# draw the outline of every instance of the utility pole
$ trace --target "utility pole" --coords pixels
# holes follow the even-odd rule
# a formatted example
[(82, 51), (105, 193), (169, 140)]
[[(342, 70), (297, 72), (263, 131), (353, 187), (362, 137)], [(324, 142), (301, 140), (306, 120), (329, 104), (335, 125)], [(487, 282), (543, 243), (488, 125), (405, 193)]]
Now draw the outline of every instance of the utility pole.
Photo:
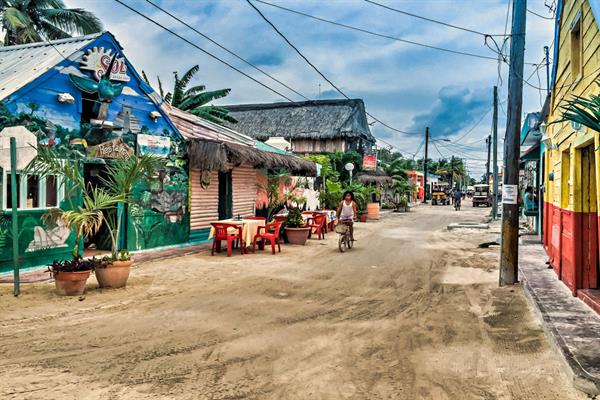
[(498, 117), (498, 95), (497, 86), (494, 86), (493, 97), (493, 124), (492, 128), (493, 164), (493, 197), (492, 210), (493, 220), (496, 220), (498, 215), (498, 170), (497, 139)]
[(505, 149), (503, 181), (503, 194), (502, 231), (499, 286), (510, 285), (518, 283), (518, 238), (519, 224), (518, 189), (520, 146), (523, 80), (526, 21), (527, 0), (513, 0), (512, 26), (511, 33), (510, 60), (508, 94), (507, 123), (504, 143)]
[(455, 157), (453, 156), (455, 155), (451, 156), (450, 175), (450, 189), (454, 189), (454, 163)]
[(547, 94), (548, 96), (550, 93), (550, 78), (549, 59), (549, 48), (548, 46), (544, 46), (545, 58), (546, 66)]
[(427, 186), (428, 164), (428, 154), (429, 132), (429, 127), (426, 127), (425, 136), (425, 143), (424, 158), (423, 162), (424, 180), (424, 196), (423, 203), (427, 203)]
[(490, 170), (490, 156), (491, 152), (492, 136), (490, 135), (486, 138), (487, 152), (486, 172), (486, 184), (489, 184)]

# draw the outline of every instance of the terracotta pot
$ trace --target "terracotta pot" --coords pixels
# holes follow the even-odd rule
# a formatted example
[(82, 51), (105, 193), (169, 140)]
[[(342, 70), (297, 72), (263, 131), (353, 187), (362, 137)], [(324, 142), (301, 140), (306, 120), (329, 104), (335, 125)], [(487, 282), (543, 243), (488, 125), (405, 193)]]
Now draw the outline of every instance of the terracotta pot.
[(361, 213), (359, 217), (359, 221), (362, 223), (367, 222), (368, 218), (368, 214), (366, 213)]
[(68, 296), (78, 296), (83, 294), (85, 290), (85, 284), (90, 275), (91, 271), (74, 272), (53, 272), (53, 276), (55, 280), (56, 291), (59, 295)]
[(105, 268), (98, 268), (95, 270), (95, 274), (100, 287), (103, 288), (118, 288), (125, 287), (129, 276), (131, 267), (133, 264), (133, 259), (128, 261), (114, 261)]
[(379, 220), (380, 218), (380, 207), (379, 203), (368, 203), (367, 206), (368, 219)]
[(291, 228), (287, 227), (285, 228), (287, 239), (290, 244), (303, 245), (305, 244), (308, 238), (311, 228), (307, 227), (301, 228)]

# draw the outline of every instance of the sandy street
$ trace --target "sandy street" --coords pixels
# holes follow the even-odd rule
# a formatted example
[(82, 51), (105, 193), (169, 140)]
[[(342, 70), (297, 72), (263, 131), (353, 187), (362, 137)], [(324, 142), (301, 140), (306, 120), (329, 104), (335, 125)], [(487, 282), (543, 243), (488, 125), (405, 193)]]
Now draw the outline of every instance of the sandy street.
[(212, 257), (206, 253), (140, 265), (133, 271), (130, 286), (122, 290), (99, 290), (91, 277), (85, 299), (57, 297), (53, 292), (53, 282), (24, 285), (22, 298), (14, 299), (9, 285), (0, 285), (0, 399), (493, 399), (574, 399), (585, 398), (572, 388), (555, 353), (549, 345), (520, 288), (497, 289), (497, 250), (477, 249), (478, 243), (498, 237), (498, 232), (446, 231), (448, 222), (481, 221), (490, 209), (474, 209), (466, 201), (462, 211), (456, 213), (452, 207), (418, 207), (410, 213), (388, 215), (379, 222), (357, 225), (357, 247), (342, 255), (337, 251), (335, 234), (329, 234), (326, 241), (311, 240), (306, 247), (285, 246), (281, 255), (266, 253)]

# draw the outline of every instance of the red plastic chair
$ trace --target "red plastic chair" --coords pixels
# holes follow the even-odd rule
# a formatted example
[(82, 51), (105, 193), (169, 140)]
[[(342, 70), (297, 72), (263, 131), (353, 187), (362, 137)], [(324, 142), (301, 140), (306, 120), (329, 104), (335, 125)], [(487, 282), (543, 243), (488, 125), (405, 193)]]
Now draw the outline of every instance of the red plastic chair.
[(240, 247), (242, 255), (245, 251), (245, 243), (242, 238), (242, 227), (235, 224), (223, 223), (211, 223), (211, 225), (215, 230), (211, 252), (214, 257), (215, 250), (220, 253), (221, 245), (221, 241), (226, 240), (227, 242), (227, 256), (230, 257), (232, 253), (232, 249), (235, 241), (239, 240), (242, 244)]
[(312, 217), (307, 220), (307, 224), (311, 229), (311, 234), (314, 233), (318, 234), (318, 241), (325, 237), (326, 227), (325, 229), (326, 218), (323, 214), (315, 213)]
[(259, 248), (264, 251), (265, 244), (267, 240), (270, 242), (272, 250), (272, 254), (275, 254), (275, 244), (277, 244), (279, 252), (281, 252), (280, 240), (280, 236), (281, 222), (274, 222), (258, 227), (257, 234), (254, 239), (253, 245), (253, 249), (257, 248), (256, 247), (257, 239), (261, 241)]
[(276, 215), (272, 217), (275, 222), (283, 222), (285, 221), (287, 217), (283, 215)]

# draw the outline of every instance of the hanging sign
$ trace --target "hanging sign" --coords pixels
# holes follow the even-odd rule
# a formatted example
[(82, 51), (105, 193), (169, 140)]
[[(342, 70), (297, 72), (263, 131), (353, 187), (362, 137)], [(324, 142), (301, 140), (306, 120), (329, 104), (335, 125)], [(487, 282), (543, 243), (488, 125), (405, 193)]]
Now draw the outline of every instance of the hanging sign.
[(507, 184), (503, 185), (502, 194), (502, 203), (505, 204), (518, 204), (518, 185), (505, 185)]
[(122, 138), (118, 138), (95, 146), (91, 146), (87, 148), (87, 154), (92, 157), (100, 158), (115, 159), (125, 159), (129, 157), (134, 153), (133, 149), (123, 142)]
[(377, 166), (377, 157), (376, 153), (371, 153), (373, 154), (364, 154), (363, 159), (363, 170), (368, 171), (375, 171)]
[(165, 157), (169, 156), (171, 143), (169, 137), (162, 136), (158, 136), (142, 134), (138, 134), (137, 139), (138, 153), (141, 155), (147, 154), (156, 156), (161, 157)]
[[(92, 71), (95, 79), (99, 81), (106, 72), (110, 64), (113, 55), (111, 49), (106, 50), (102, 47), (99, 48), (95, 47), (87, 50), (87, 54), (83, 55), (80, 65), (80, 69)], [(127, 66), (124, 57), (115, 59), (109, 80), (116, 81), (122, 81), (127, 82), (131, 79), (127, 74)]]

